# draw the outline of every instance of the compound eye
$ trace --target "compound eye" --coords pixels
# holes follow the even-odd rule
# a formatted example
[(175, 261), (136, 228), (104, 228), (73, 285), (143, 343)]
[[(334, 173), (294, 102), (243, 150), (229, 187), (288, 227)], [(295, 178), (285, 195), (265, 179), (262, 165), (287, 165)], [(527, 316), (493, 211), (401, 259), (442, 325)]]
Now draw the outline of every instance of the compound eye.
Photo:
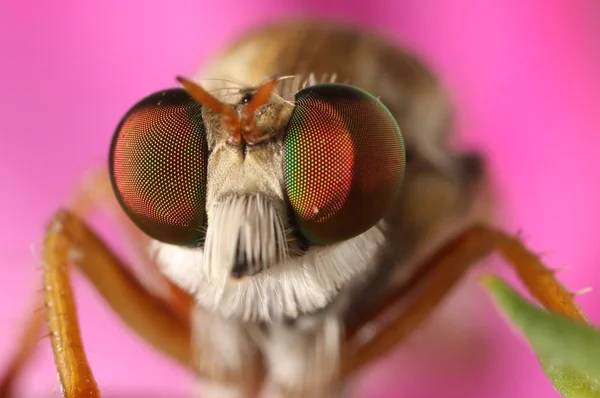
[(312, 244), (331, 244), (355, 237), (372, 227), (388, 213), (399, 192), (405, 166), (405, 152), (402, 136), (395, 120), (386, 107), (376, 98), (362, 90), (351, 86), (339, 84), (320, 84), (299, 91), (296, 95), (296, 104), (291, 116), (284, 141), (283, 169), (286, 192), (300, 232)]
[(123, 118), (117, 128), (112, 141), (109, 164), (113, 189), (123, 209), (134, 223), (145, 233), (156, 240), (177, 245), (197, 245), (201, 239), (206, 215), (207, 162), (208, 152), (205, 128), (201, 113), (201, 106), (182, 89), (171, 89), (152, 94), (134, 105)]

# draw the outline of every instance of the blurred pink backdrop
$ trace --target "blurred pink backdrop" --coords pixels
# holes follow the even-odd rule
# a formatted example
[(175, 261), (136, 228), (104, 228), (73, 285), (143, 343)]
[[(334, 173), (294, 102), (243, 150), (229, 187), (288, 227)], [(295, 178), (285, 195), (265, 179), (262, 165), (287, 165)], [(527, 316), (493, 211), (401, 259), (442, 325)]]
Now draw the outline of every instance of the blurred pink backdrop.
[[(485, 3), (473, 0), (430, 0), (347, 2), (236, 0), (171, 1), (35, 2), (5, 2), (0, 7), (0, 133), (0, 217), (4, 222), (0, 232), (0, 299), (0, 366), (4, 364), (30, 304), (35, 281), (43, 226), (87, 169), (106, 160), (109, 141), (120, 116), (138, 99), (155, 90), (174, 85), (175, 74), (190, 75), (204, 59), (244, 28), (278, 16), (307, 15), (331, 16), (376, 28), (422, 56), (440, 75), (457, 103), (456, 125), (461, 142), (486, 154), (503, 206), (503, 225), (510, 231), (523, 230), (530, 246), (545, 253), (546, 262), (555, 267), (572, 266), (572, 270), (560, 275), (571, 289), (600, 285), (600, 204), (600, 155), (600, 3), (595, 0), (493, 0)], [(356, 397), (557, 397), (530, 350), (498, 314), (474, 279), (453, 295), (426, 330), (358, 378), (352, 387)], [(85, 344), (99, 384), (108, 397), (188, 397), (192, 381), (185, 371), (148, 348), (116, 320), (87, 283), (76, 275), (78, 302)], [(20, 384), (22, 397), (51, 397), (57, 386), (48, 340), (42, 340), (35, 360)], [(580, 297), (579, 301), (594, 322), (600, 323), (598, 292)], [(494, 268), (508, 276), (497, 260)]]

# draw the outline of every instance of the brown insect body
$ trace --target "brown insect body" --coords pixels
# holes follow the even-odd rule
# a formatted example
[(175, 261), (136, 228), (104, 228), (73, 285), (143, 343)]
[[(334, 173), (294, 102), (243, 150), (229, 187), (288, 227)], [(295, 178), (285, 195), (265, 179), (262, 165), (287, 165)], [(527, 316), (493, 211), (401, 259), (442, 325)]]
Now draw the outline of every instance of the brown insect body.
[[(328, 22), (286, 21), (251, 31), (209, 61), (193, 81), (182, 79), (185, 89), (202, 107), (186, 137), (205, 137), (208, 150), (196, 144), (194, 155), (203, 156), (205, 192), (206, 237), (196, 246), (160, 242), (143, 235), (117, 206), (106, 171), (86, 183), (69, 210), (59, 210), (48, 227), (44, 250), (45, 313), (65, 397), (100, 396), (83, 350), (67, 267), (71, 263), (84, 273), (124, 322), (154, 347), (198, 373), (203, 397), (254, 397), (261, 389), (266, 397), (331, 397), (339, 393), (343, 380), (396, 345), (430, 313), (472, 264), (496, 249), (516, 271), (533, 296), (550, 309), (585, 322), (571, 295), (519, 240), (486, 225), (492, 213), (483, 161), (477, 154), (461, 154), (451, 147), (451, 106), (439, 82), (419, 60), (375, 34)], [(294, 115), (298, 90), (324, 82), (339, 82), (362, 89), (385, 105), (401, 130), (407, 156), (401, 190), (381, 220), (357, 236), (328, 244), (310, 244), (302, 239), (299, 224), (293, 222), (282, 169), (284, 138)], [(136, 244), (150, 251), (148, 274), (162, 285), (149, 292), (83, 220), (92, 206), (108, 200), (122, 218)], [(8, 396), (12, 380), (31, 347), (31, 337), (27, 337), (0, 389), (0, 395)], [(364, 214), (382, 211), (367, 203), (344, 218), (365, 219)], [(191, 103), (180, 91), (168, 98), (174, 104)], [(177, 193), (178, 185), (169, 181), (165, 198)], [(191, 108), (179, 107), (173, 118), (189, 114)], [(367, 325), (372, 333), (367, 340), (358, 332)], [(118, 159), (128, 158), (129, 141)], [(118, 179), (112, 178), (112, 189), (120, 190)], [(375, 134), (375, 128), (360, 130), (361, 134)], [(397, 174), (400, 166), (396, 158), (392, 168)], [(40, 322), (36, 314), (31, 330)]]
[[(258, 86), (271, 76), (295, 76), (282, 84), (296, 82), (296, 88), (306, 83), (336, 81), (359, 87), (379, 98), (393, 114), (403, 134), (408, 158), (406, 171), (400, 195), (391, 213), (386, 218), (385, 243), (378, 247), (370, 265), (358, 273), (335, 294), (327, 298), (327, 304), (309, 313), (266, 324), (247, 334), (236, 335), (240, 356), (235, 366), (244, 369), (244, 363), (253, 363), (266, 354), (267, 378), (278, 396), (323, 396), (327, 396), (330, 386), (337, 377), (340, 337), (324, 341), (328, 322), (343, 324), (358, 319), (370, 310), (372, 304), (390, 288), (406, 283), (414, 273), (418, 259), (460, 227), (487, 216), (487, 209), (475, 206), (484, 182), (483, 161), (476, 155), (460, 155), (450, 148), (451, 108), (443, 89), (430, 71), (415, 57), (401, 50), (377, 35), (342, 25), (298, 21), (277, 24), (248, 33), (210, 61), (195, 79), (224, 102), (237, 103), (249, 88)], [(206, 355), (214, 341), (211, 330), (216, 315), (206, 315), (197, 322), (197, 347), (209, 364), (201, 364), (202, 373), (210, 373), (222, 366), (218, 358), (207, 359)], [(290, 114), (278, 112), (263, 121), (265, 125), (282, 132)], [(285, 100), (293, 100), (294, 88), (288, 93), (281, 86), (278, 92)], [(232, 81), (246, 86), (237, 91), (226, 91)], [(280, 370), (281, 362), (296, 363), (288, 369)], [(255, 347), (254, 335), (261, 335), (259, 347)], [(255, 328), (243, 323), (237, 326), (242, 330)], [(342, 327), (333, 327), (334, 334), (342, 331)], [(241, 381), (245, 376), (240, 374), (234, 378)], [(244, 184), (241, 180), (230, 184)], [(223, 346), (234, 344), (224, 341)], [(217, 387), (217, 395), (223, 392)]]

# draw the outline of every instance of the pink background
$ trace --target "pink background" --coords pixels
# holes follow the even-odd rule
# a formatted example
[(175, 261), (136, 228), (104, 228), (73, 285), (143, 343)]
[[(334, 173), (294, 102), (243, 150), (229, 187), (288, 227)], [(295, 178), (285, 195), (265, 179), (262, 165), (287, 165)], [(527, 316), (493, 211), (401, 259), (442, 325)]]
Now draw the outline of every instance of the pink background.
[[(457, 102), (457, 127), (462, 142), (487, 154), (504, 208), (503, 224), (509, 231), (524, 230), (529, 245), (545, 254), (546, 261), (554, 267), (572, 266), (572, 270), (560, 275), (571, 289), (600, 285), (600, 185), (597, 181), (600, 165), (600, 3), (595, 0), (494, 0), (486, 2), (467, 0), (370, 1), (364, 6), (315, 1), (153, 1), (53, 2), (4, 2), (0, 9), (0, 133), (0, 219), (4, 221), (0, 234), (0, 299), (0, 366), (7, 356), (31, 300), (43, 225), (88, 168), (105, 160), (113, 128), (124, 111), (138, 99), (155, 90), (173, 85), (175, 74), (188, 75), (219, 46), (244, 27), (280, 15), (317, 14), (334, 16), (377, 28), (419, 53), (441, 76)], [(470, 283), (452, 298), (426, 330), (355, 382), (356, 396), (403, 397), (558, 397), (545, 379), (532, 353), (504, 322), (476, 283)], [(100, 386), (108, 396), (186, 397), (190, 387), (189, 374), (149, 349), (118, 323), (87, 283), (76, 277), (84, 340)], [(57, 387), (48, 341), (43, 339), (37, 357), (21, 384), (23, 397), (46, 396)], [(600, 306), (597, 292), (578, 300), (594, 321), (600, 324)], [(495, 269), (507, 274), (496, 260)]]

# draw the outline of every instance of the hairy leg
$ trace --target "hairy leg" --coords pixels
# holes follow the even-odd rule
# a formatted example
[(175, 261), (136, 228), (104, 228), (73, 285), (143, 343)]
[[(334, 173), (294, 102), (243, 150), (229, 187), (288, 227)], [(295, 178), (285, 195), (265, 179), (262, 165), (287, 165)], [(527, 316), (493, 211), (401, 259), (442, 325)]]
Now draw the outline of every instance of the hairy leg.
[(183, 317), (188, 318), (191, 313), (191, 299), (188, 294), (183, 291), (161, 273), (153, 258), (149, 257), (147, 249), (150, 241), (131, 221), (122, 210), (113, 192), (108, 172), (104, 169), (91, 170), (74, 193), (68, 207), (73, 212), (84, 219), (96, 210), (102, 210), (104, 214), (108, 215), (114, 218), (118, 225), (124, 229), (138, 256), (144, 262), (142, 271), (136, 274), (151, 292), (165, 298)]
[(191, 338), (190, 325), (177, 314), (168, 304), (147, 292), (129, 270), (85, 224), (80, 218), (68, 211), (62, 210), (55, 215), (48, 228), (44, 248), (44, 278), (46, 311), (55, 360), (65, 398), (99, 396), (98, 389), (86, 358), (81, 339), (73, 294), (70, 284), (68, 264), (74, 264), (80, 269), (118, 315), (138, 334), (153, 346), (186, 366), (191, 366)]
[(33, 311), (16, 346), (15, 352), (9, 361), (9, 365), (5, 372), (0, 380), (0, 398), (11, 398), (14, 394), (14, 385), (17, 378), (32, 357), (35, 347), (36, 342), (39, 341), (41, 332), (44, 324), (44, 314), (42, 310)]
[(518, 238), (484, 225), (475, 225), (468, 228), (447, 243), (423, 264), (422, 271), (400, 289), (393, 292), (370, 313), (354, 324), (346, 325), (346, 341), (342, 358), (341, 378), (349, 377), (357, 370), (367, 365), (398, 344), (421, 324), (437, 306), (445, 296), (467, 271), (472, 266), (491, 253), (498, 252), (515, 271), (530, 293), (546, 308), (582, 322), (588, 322), (573, 300), (573, 295), (554, 277), (554, 273), (542, 264), (539, 258), (528, 250)]
[[(92, 170), (77, 188), (69, 201), (67, 207), (82, 220), (86, 218), (96, 210), (101, 210), (115, 217), (117, 222), (124, 228), (130, 241), (141, 259), (145, 260), (145, 266), (142, 272), (137, 275), (131, 275), (130, 278), (138, 277), (145, 281), (145, 287), (150, 289), (150, 293), (164, 299), (174, 309), (184, 322), (189, 323), (191, 300), (189, 296), (161, 274), (153, 260), (148, 255), (146, 251), (148, 239), (142, 235), (121, 210), (113, 194), (108, 173), (104, 170)], [(23, 336), (18, 343), (14, 354), (0, 380), (0, 398), (10, 397), (14, 388), (14, 384), (34, 352), (44, 326), (44, 311), (31, 311)], [(40, 309), (45, 302), (40, 295), (36, 309)], [(129, 273), (129, 268), (124, 272)]]

